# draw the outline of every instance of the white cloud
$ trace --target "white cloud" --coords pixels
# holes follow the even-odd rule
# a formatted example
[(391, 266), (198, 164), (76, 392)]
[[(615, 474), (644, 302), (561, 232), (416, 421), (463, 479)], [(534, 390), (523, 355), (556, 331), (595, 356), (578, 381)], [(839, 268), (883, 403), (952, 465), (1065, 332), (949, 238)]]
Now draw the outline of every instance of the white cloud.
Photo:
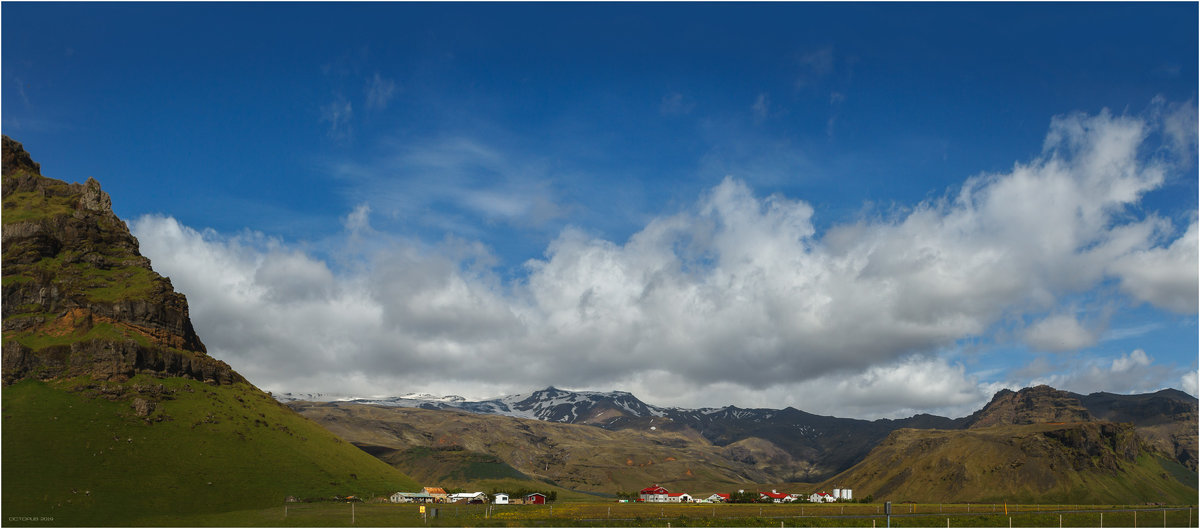
[(1196, 313), (1200, 296), (1200, 258), (1198, 254), (1198, 237), (1197, 222), (1193, 220), (1186, 232), (1167, 247), (1157, 247), (1140, 250), (1120, 256), (1111, 263), (1110, 271), (1121, 279), (1121, 288), (1136, 299), (1183, 314)]
[(1029, 345), (1038, 350), (1055, 352), (1079, 350), (1096, 344), (1098, 340), (1097, 331), (1086, 329), (1074, 316), (1067, 314), (1058, 314), (1040, 320), (1025, 331), (1024, 339)]
[(394, 81), (382, 78), (379, 73), (375, 73), (373, 77), (368, 83), (366, 89), (366, 108), (369, 110), (380, 110), (385, 109), (396, 93), (396, 85)]
[(329, 123), (329, 129), (326, 134), (331, 138), (336, 139), (343, 139), (351, 135), (350, 122), (353, 116), (353, 107), (350, 102), (339, 96), (332, 102), (320, 108), (320, 121)]
[(1180, 377), (1180, 388), (1184, 391), (1194, 396), (1200, 395), (1200, 378), (1195, 368), (1184, 374)]
[(550, 162), (535, 156), (519, 159), (493, 146), (464, 135), (416, 142), (395, 142), (388, 146), (386, 155), (365, 163), (346, 163), (334, 169), (337, 174), (351, 183), (348, 193), (351, 200), (371, 206), (375, 211), (400, 217), (407, 221), (435, 226), (447, 232), (462, 234), (477, 234), (479, 224), (499, 222), (519, 227), (537, 227), (566, 215), (566, 207), (559, 204), (559, 193), (551, 182), (556, 175), (550, 167)]
[(1089, 356), (1079, 357), (1069, 370), (1035, 378), (1028, 385), (1046, 384), (1061, 389), (1085, 394), (1101, 391), (1116, 393), (1132, 393), (1151, 392), (1177, 385), (1181, 381), (1179, 369), (1164, 365), (1154, 363), (1153, 358), (1141, 349), (1136, 349), (1128, 353), (1111, 358)]
[[(915, 410), (968, 410), (989, 398), (996, 385), (937, 355), (1024, 317), (1060, 313), (1063, 297), (1093, 290), (1116, 276), (1130, 295), (1164, 308), (1189, 310), (1161, 291), (1177, 287), (1176, 262), (1193, 263), (1191, 293), (1195, 298), (1195, 223), (1180, 240), (1164, 241), (1166, 222), (1151, 215), (1139, 220), (1125, 211), (1162, 182), (1161, 168), (1137, 156), (1147, 123), (1103, 113), (1055, 118), (1041, 156), (1006, 173), (972, 177), (954, 195), (920, 204), (899, 218), (862, 220), (816, 232), (811, 204), (779, 195), (760, 197), (742, 181), (727, 177), (689, 208), (653, 219), (622, 244), (565, 228), (517, 280), (504, 282), (489, 271), (493, 259), (483, 243), (453, 238), (432, 247), (372, 232), (373, 246), (357, 266), (335, 274), (320, 260), (259, 234), (224, 236), (180, 226), (174, 219), (148, 216), (131, 223), (146, 255), (190, 298), (194, 323), (213, 355), (226, 360), (262, 387), (279, 390), (393, 393), (417, 389), (479, 397), (471, 388), (517, 392), (540, 386), (633, 390), (651, 402), (684, 405), (702, 400), (711, 387), (734, 403), (887, 416)], [(497, 150), (464, 140), (398, 153), (396, 167), (416, 167), (442, 185), (407, 189), (427, 200), (451, 199), (502, 218), (529, 213), (518, 186), (469, 190), (475, 170), (514, 174), (514, 164)], [(1152, 386), (1178, 374), (1137, 351), (1104, 365), (1051, 380), (1076, 388), (1115, 389)], [(1031, 343), (1094, 344), (1097, 335), (1069, 316), (1050, 316), (1024, 334)], [(369, 222), (370, 206), (360, 205), (346, 219), (348, 245)], [(1139, 273), (1120, 263), (1136, 258), (1165, 265), (1172, 273)]]

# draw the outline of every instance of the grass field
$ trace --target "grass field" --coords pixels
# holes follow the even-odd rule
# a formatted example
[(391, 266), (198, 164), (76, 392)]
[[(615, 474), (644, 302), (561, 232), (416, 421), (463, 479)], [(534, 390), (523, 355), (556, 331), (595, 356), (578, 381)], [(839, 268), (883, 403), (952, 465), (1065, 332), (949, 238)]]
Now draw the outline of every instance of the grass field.
[[(3, 525), (122, 526), (133, 524), (146, 513), (181, 517), (256, 508), (281, 502), (290, 495), (301, 499), (351, 495), (369, 497), (418, 488), (418, 483), (293, 412), (247, 384), (216, 386), (182, 378), (159, 379), (140, 375), (124, 383), (96, 382), (85, 378), (47, 383), (25, 380), (3, 388)], [(159, 401), (155, 410), (146, 417), (137, 416), (130, 402), (139, 395)]]
[[(888, 527), (882, 504), (812, 505), (706, 504), (684, 505), (650, 504), (623, 504), (612, 502), (563, 502), (541, 506), (427, 505), (427, 517), (422, 517), (417, 504), (307, 503), (280, 505), (274, 508), (182, 517), (151, 517), (138, 520), (137, 525), (329, 527), (365, 526), (438, 527)], [(1195, 506), (1172, 506), (931, 504), (897, 504), (889, 523), (894, 527), (1197, 527), (1198, 513)]]

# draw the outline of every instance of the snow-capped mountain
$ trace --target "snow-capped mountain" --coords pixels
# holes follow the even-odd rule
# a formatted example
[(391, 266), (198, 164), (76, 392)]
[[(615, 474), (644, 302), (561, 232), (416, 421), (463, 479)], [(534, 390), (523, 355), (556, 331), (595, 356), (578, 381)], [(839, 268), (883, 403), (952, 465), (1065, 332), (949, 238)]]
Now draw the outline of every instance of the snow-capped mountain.
[(437, 396), (421, 393), (413, 393), (391, 397), (353, 397), (329, 394), (295, 393), (286, 393), (275, 395), (276, 399), (282, 402), (302, 401), (325, 402), (339, 402), (397, 407), (409, 407), (429, 409), (453, 409), (476, 413), (502, 415), (553, 422), (572, 423), (601, 424), (619, 417), (637, 418), (666, 416), (668, 410), (646, 404), (627, 392), (616, 391), (610, 392), (570, 391), (549, 387), (526, 394), (509, 395), (481, 401), (469, 401), (459, 396)]

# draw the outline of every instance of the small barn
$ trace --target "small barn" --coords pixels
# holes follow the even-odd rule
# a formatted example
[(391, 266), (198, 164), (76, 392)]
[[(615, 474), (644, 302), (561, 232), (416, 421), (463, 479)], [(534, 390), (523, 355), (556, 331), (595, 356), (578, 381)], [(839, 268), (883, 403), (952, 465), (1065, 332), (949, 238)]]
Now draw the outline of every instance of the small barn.
[(509, 504), (509, 495), (505, 493), (495, 493), (493, 504), (498, 505), (505, 505)]
[(543, 494), (539, 493), (532, 493), (524, 496), (524, 504), (547, 504), (547, 496)]
[(666, 502), (677, 503), (693, 503), (693, 498), (689, 494), (685, 493), (668, 493)]
[(486, 503), (488, 499), (487, 493), (479, 492), (475, 492), (471, 493), (454, 493), (449, 495), (449, 501), (453, 503), (480, 504)]
[(730, 494), (726, 493), (715, 493), (705, 499), (705, 501), (715, 503), (719, 502), (724, 503), (730, 501)]
[(443, 488), (437, 487), (424, 487), (423, 492), (433, 497), (433, 501), (436, 503), (446, 503), (449, 499), (449, 495)]

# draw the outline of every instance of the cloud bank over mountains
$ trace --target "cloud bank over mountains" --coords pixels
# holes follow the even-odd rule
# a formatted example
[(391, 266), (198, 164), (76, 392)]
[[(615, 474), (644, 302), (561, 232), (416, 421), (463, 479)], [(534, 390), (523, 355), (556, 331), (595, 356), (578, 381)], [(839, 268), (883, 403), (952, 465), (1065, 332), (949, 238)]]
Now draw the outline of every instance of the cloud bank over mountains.
[[(694, 407), (720, 405), (780, 407), (857, 417), (900, 416), (923, 410), (951, 415), (976, 408), (998, 388), (1044, 382), (1075, 391), (1143, 391), (1175, 386), (1196, 393), (1195, 367), (1154, 364), (1154, 351), (1135, 350), (1082, 365), (1064, 365), (1054, 356), (1086, 349), (1105, 339), (1105, 318), (1077, 318), (1075, 304), (1107, 305), (1114, 310), (1142, 305), (1181, 315), (1197, 314), (1197, 219), (1168, 218), (1142, 208), (1142, 199), (1195, 158), (1194, 128), (1178, 127), (1179, 113), (1195, 115), (1194, 105), (1166, 115), (1133, 116), (1072, 114), (1053, 118), (1040, 155), (1003, 173), (975, 175), (944, 195), (899, 211), (871, 214), (817, 231), (814, 207), (800, 197), (759, 194), (737, 175), (730, 175), (680, 210), (655, 217), (623, 243), (596, 237), (580, 226), (565, 226), (541, 256), (525, 263), (523, 276), (505, 280), (494, 272), (487, 242), (452, 239), (433, 245), (372, 230), (366, 204), (347, 215), (340, 263), (325, 262), (303, 247), (253, 232), (230, 235), (184, 226), (171, 217), (148, 215), (130, 222), (145, 255), (189, 298), (193, 322), (212, 355), (227, 361), (262, 388), (284, 391), (392, 394), (419, 391), (483, 398), (553, 385), (578, 389), (625, 390), (653, 404)], [(1042, 356), (1032, 365), (1006, 373), (970, 368), (980, 342), (994, 345), (1010, 340)]]

